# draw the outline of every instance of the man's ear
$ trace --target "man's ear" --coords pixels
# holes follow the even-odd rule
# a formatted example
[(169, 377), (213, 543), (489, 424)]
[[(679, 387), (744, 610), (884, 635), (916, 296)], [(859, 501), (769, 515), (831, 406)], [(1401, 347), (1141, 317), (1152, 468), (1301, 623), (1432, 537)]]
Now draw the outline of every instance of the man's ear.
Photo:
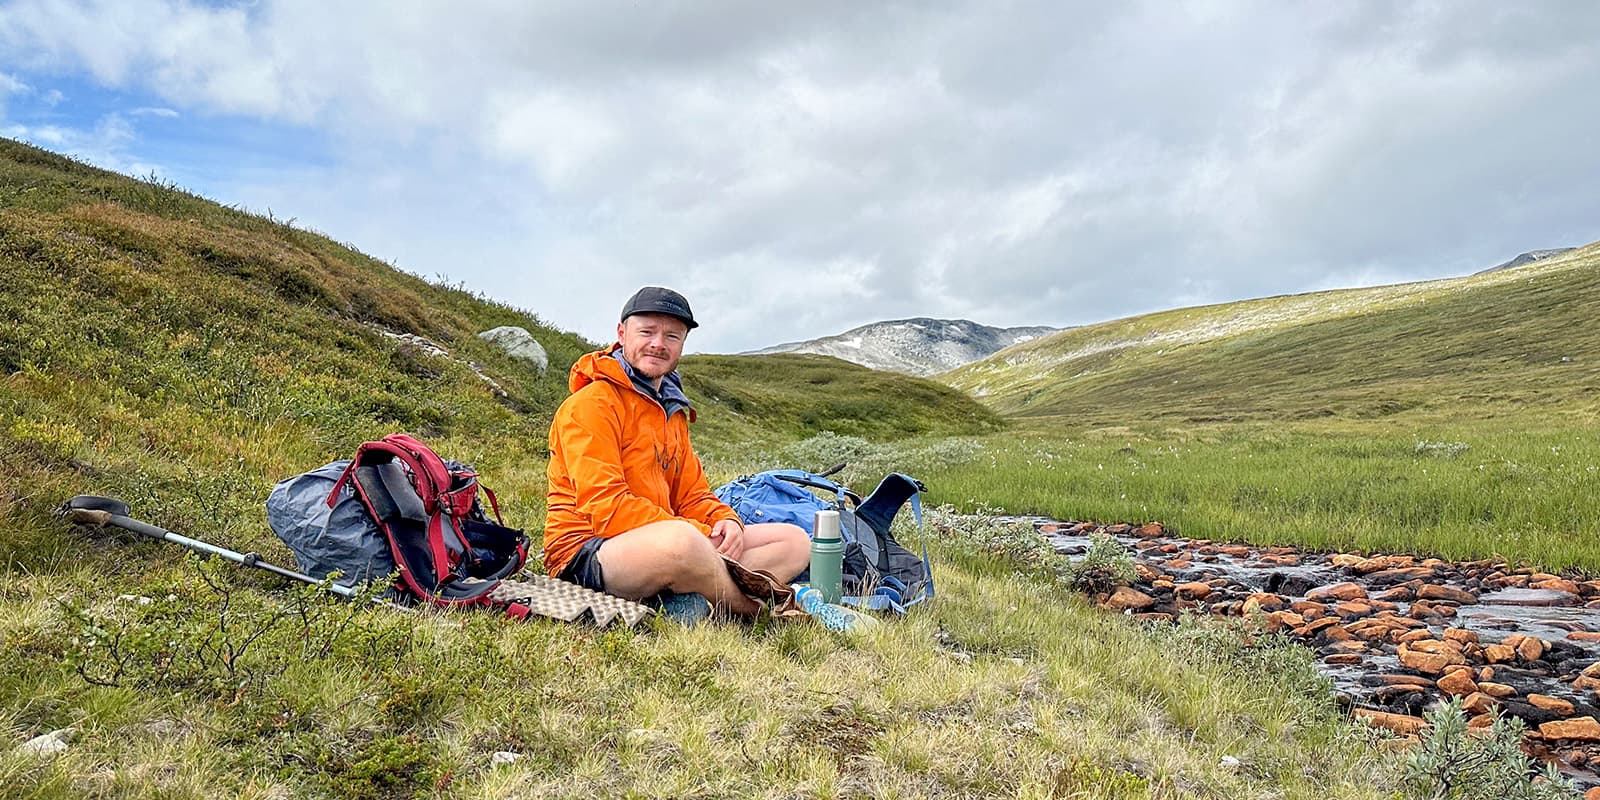
[(625, 320), (618, 323), (616, 331), (616, 339), (618, 343), (622, 343), (625, 330)]

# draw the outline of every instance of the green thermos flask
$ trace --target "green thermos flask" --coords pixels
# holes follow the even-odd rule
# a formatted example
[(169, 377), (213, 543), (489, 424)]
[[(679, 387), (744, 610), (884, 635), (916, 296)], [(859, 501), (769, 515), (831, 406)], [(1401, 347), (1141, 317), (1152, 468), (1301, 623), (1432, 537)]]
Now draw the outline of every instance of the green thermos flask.
[(810, 586), (818, 590), (826, 603), (838, 603), (842, 597), (842, 565), (844, 546), (842, 541), (839, 511), (821, 510), (816, 512), (814, 532), (810, 554)]

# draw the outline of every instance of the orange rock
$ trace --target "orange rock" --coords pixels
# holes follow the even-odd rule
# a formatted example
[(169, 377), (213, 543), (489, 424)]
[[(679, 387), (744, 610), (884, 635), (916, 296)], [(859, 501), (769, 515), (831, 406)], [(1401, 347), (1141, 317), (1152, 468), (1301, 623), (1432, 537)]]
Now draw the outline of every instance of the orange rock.
[(1480, 639), (1478, 634), (1470, 630), (1461, 628), (1449, 628), (1444, 630), (1442, 635), (1444, 639), (1458, 642), (1463, 644), (1470, 643), (1478, 643)]
[(1179, 585), (1175, 589), (1175, 593), (1179, 598), (1184, 599), (1202, 600), (1209, 596), (1212, 592), (1212, 588), (1209, 584), (1197, 581), (1193, 581)]
[(1471, 593), (1461, 589), (1433, 584), (1423, 585), (1416, 594), (1420, 599), (1449, 602), (1459, 604), (1473, 604), (1477, 602), (1477, 597)]
[(1580, 594), (1580, 588), (1577, 583), (1570, 580), (1558, 578), (1536, 581), (1531, 584), (1531, 588), (1538, 589), (1545, 589), (1561, 591), (1576, 595)]
[(1407, 556), (1380, 556), (1362, 560), (1349, 566), (1348, 569), (1361, 575), (1366, 575), (1380, 571), (1409, 566), (1414, 563), (1414, 558)]
[(1356, 709), (1353, 713), (1354, 717), (1365, 721), (1370, 725), (1383, 728), (1404, 736), (1416, 734), (1428, 726), (1422, 718), (1367, 709)]
[(1592, 787), (1584, 793), (1584, 800), (1600, 800), (1600, 787)]
[(1334, 567), (1342, 569), (1347, 569), (1366, 560), (1363, 556), (1348, 554), (1334, 554), (1330, 560)]
[(1173, 615), (1165, 613), (1139, 613), (1133, 615), (1134, 619), (1144, 622), (1151, 622), (1170, 623), (1174, 621)]
[(1433, 639), (1422, 639), (1409, 642), (1409, 647), (1413, 650), (1428, 653), (1447, 653), (1461, 655), (1462, 649), (1460, 645), (1452, 641)]
[(1463, 702), (1463, 708), (1466, 712), (1476, 715), (1483, 714), (1493, 709), (1498, 703), (1494, 698), (1480, 691), (1469, 694)]
[(1464, 697), (1478, 692), (1478, 687), (1473, 681), (1471, 671), (1462, 669), (1448, 672), (1436, 681), (1437, 688), (1451, 695)]
[(1501, 699), (1513, 696), (1517, 693), (1513, 687), (1507, 685), (1485, 681), (1479, 681), (1478, 684), (1479, 691), (1494, 698)]
[(1514, 633), (1505, 637), (1500, 643), (1515, 650), (1527, 636), (1520, 633)]
[(1434, 684), (1429, 679), (1417, 676), (1404, 674), (1384, 674), (1377, 677), (1386, 685), (1399, 685), (1416, 686), (1424, 688), (1431, 688)]
[(1347, 601), (1365, 599), (1367, 594), (1364, 588), (1352, 582), (1345, 582), (1327, 586), (1317, 587), (1306, 594), (1308, 600), (1325, 600)]
[(1171, 559), (1163, 563), (1163, 566), (1172, 570), (1184, 570), (1192, 567), (1192, 562), (1185, 559)]
[(1494, 722), (1495, 716), (1490, 713), (1482, 713), (1468, 720), (1468, 729), (1478, 730), (1490, 728)]
[(1512, 661), (1516, 656), (1516, 652), (1514, 648), (1504, 645), (1489, 645), (1484, 648), (1484, 659), (1491, 664), (1504, 663)]
[(1526, 661), (1535, 661), (1542, 657), (1546, 650), (1546, 643), (1541, 639), (1534, 637), (1527, 637), (1516, 648), (1519, 657)]
[(1575, 631), (1567, 634), (1566, 639), (1581, 642), (1600, 642), (1600, 632)]
[(1345, 602), (1337, 604), (1334, 610), (1336, 614), (1345, 619), (1350, 619), (1364, 617), (1372, 613), (1372, 608), (1369, 604), (1361, 602)]
[(1600, 724), (1591, 715), (1569, 719), (1544, 723), (1539, 726), (1539, 735), (1546, 740), (1565, 739), (1588, 741), (1600, 741)]
[(1350, 632), (1339, 626), (1330, 626), (1323, 629), (1320, 635), (1323, 641), (1332, 643), (1346, 641), (1350, 640), (1354, 638)]
[(1273, 632), (1288, 629), (1299, 628), (1305, 624), (1304, 619), (1299, 615), (1289, 611), (1276, 611), (1266, 615), (1264, 624), (1267, 630)]
[(1250, 615), (1260, 612), (1273, 612), (1283, 610), (1287, 604), (1284, 598), (1276, 594), (1268, 593), (1253, 593), (1246, 599), (1243, 608), (1243, 614)]
[(1325, 613), (1325, 609), (1322, 604), (1305, 600), (1298, 600), (1290, 603), (1289, 608), (1294, 611), (1303, 615), (1310, 619), (1314, 618)]
[(1104, 603), (1106, 607), (1117, 610), (1128, 610), (1141, 611), (1154, 605), (1156, 601), (1150, 596), (1129, 587), (1119, 587)]
[(1397, 651), (1398, 659), (1404, 667), (1426, 674), (1437, 675), (1443, 673), (1447, 667), (1459, 664), (1464, 664), (1464, 659), (1457, 653), (1430, 653), (1413, 650), (1407, 645), (1401, 645)]
[(1163, 536), (1165, 532), (1164, 526), (1158, 522), (1152, 522), (1139, 527), (1133, 531), (1133, 535), (1142, 538), (1154, 538)]
[(1407, 586), (1396, 586), (1377, 595), (1377, 599), (1393, 602), (1409, 602), (1415, 599), (1415, 590)]
[(1563, 699), (1541, 694), (1529, 694), (1526, 699), (1531, 705), (1561, 716), (1570, 716), (1575, 710), (1572, 703)]
[(1354, 653), (1336, 653), (1323, 657), (1324, 663), (1334, 666), (1354, 666), (1363, 663), (1364, 659), (1360, 654)]
[(1401, 643), (1413, 642), (1423, 640), (1430, 640), (1432, 637), (1432, 633), (1425, 628), (1413, 630), (1401, 636), (1398, 641)]
[(1136, 574), (1140, 580), (1149, 582), (1165, 576), (1164, 574), (1152, 567), (1142, 562), (1135, 565)]
[(1347, 653), (1360, 653), (1365, 652), (1368, 648), (1367, 644), (1360, 640), (1352, 639), (1337, 642), (1332, 645), (1330, 649), (1336, 652)]
[(1307, 631), (1305, 635), (1309, 636), (1329, 627), (1338, 626), (1339, 620), (1334, 617), (1324, 617), (1313, 620), (1309, 617), (1305, 618), (1312, 621), (1308, 621), (1305, 627)]
[(1579, 675), (1572, 683), (1571, 686), (1580, 691), (1600, 691), (1600, 678)]

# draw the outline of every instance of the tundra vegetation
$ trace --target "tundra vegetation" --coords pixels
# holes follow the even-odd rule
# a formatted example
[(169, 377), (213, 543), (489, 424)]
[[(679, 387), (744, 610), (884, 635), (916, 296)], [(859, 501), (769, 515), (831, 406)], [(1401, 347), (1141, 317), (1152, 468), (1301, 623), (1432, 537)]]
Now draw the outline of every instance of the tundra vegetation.
[[(1293, 798), (1431, 796), (1439, 781), (1340, 713), (1306, 652), (1261, 634), (1202, 622), (1143, 628), (1089, 607), (1067, 589), (1071, 576), (1033, 530), (957, 513), (986, 507), (1069, 516), (1167, 521), (1205, 535), (1468, 553), (1489, 547), (1558, 565), (1589, 565), (1593, 555), (1573, 537), (1592, 478), (1592, 390), (1546, 381), (1549, 404), (1525, 399), (1398, 409), (1381, 428), (1335, 414), (1310, 421), (1168, 419), (1165, 409), (1107, 393), (1090, 413), (1044, 417), (998, 402), (992, 409), (940, 384), (805, 356), (692, 358), (685, 367), (714, 477), (777, 464), (819, 468), (844, 455), (858, 487), (894, 467), (928, 479), (939, 502), (931, 527), (940, 598), (909, 618), (866, 635), (836, 636), (815, 626), (773, 623), (599, 630), (542, 621), (515, 623), (485, 614), (403, 613), (329, 597), (154, 543), (67, 527), (53, 509), (80, 492), (122, 497), (143, 520), (289, 563), (264, 522), (261, 504), (274, 481), (350, 453), (358, 442), (403, 429), (478, 467), (506, 502), (510, 523), (536, 531), (542, 523), (546, 429), (572, 361), (595, 344), (486, 297), (418, 278), (288, 221), (221, 206), (157, 181), (121, 177), (18, 143), (0, 140), (0, 486), (0, 797), (940, 797), (944, 796)], [(550, 354), (551, 370), (540, 376), (474, 336), (500, 324), (530, 329)], [(1468, 538), (1484, 513), (1522, 539)], [(455, 355), (443, 359), (389, 333), (426, 337)], [(21, 745), (53, 732), (66, 749), (44, 755)], [(1563, 489), (1561, 464), (1581, 474)]]

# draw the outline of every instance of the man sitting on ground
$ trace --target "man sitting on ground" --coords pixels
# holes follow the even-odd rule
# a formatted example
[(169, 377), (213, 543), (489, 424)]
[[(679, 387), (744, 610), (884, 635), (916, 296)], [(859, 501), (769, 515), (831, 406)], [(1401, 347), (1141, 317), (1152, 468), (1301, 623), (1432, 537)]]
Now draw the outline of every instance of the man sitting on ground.
[(676, 370), (688, 331), (697, 326), (685, 297), (669, 289), (644, 286), (625, 303), (617, 330), (617, 342), (604, 350), (583, 355), (570, 371), (571, 394), (556, 412), (551, 429), (547, 520), (544, 540), (547, 573), (586, 587), (638, 601), (667, 593), (702, 595), (718, 608), (742, 615), (755, 615), (760, 605), (737, 590), (721, 557), (725, 556), (788, 583), (807, 566), (810, 540), (800, 527), (782, 522), (742, 526), (737, 513), (715, 497), (689, 440), (688, 423), (696, 418)]

